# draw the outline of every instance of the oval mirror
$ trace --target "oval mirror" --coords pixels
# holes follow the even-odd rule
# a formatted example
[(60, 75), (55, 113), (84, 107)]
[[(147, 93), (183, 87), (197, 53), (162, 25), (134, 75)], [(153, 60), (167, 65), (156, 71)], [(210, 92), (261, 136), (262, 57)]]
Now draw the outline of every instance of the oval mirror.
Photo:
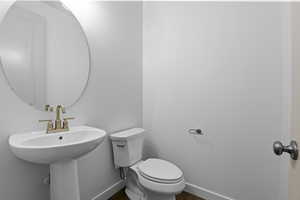
[(86, 86), (90, 71), (90, 54), (87, 39), (81, 26), (73, 14), (60, 1), (17, 1), (11, 6), (3, 20), (0, 27), (0, 59), (2, 68), (8, 83), (12, 89), (22, 100), (38, 109), (43, 110), (46, 104), (55, 105), (61, 104), (67, 107), (73, 105), (81, 96)]

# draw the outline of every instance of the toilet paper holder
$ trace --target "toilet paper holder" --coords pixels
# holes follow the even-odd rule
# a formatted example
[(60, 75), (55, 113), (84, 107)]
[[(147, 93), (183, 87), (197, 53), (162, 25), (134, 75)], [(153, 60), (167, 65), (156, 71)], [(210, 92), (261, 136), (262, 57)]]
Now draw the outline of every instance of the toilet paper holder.
[(204, 135), (201, 129), (190, 129), (188, 130), (189, 134), (198, 135)]

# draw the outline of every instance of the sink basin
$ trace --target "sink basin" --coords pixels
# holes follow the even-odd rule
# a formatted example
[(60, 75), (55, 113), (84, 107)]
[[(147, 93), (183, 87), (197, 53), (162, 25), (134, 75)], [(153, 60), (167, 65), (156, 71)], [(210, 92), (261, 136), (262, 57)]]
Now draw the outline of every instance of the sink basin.
[(11, 149), (16, 156), (24, 160), (36, 163), (45, 164), (49, 164), (64, 160), (76, 159), (88, 153), (96, 148), (104, 139), (106, 134), (105, 131), (95, 128), (84, 126), (78, 127), (73, 127), (67, 132), (53, 133), (49, 134), (45, 134), (45, 131), (28, 133), (12, 135), (9, 139), (9, 142)]
[(9, 137), (9, 144), (12, 151), (18, 158), (35, 163), (46, 164), (50, 164), (50, 200), (80, 200), (77, 167), (77, 161), (76, 159), (88, 153), (93, 150), (104, 140), (106, 133), (105, 131), (99, 129), (86, 126), (79, 126), (77, 127), (71, 127), (70, 131), (56, 133), (46, 134), (45, 131), (24, 133), (13, 135)]

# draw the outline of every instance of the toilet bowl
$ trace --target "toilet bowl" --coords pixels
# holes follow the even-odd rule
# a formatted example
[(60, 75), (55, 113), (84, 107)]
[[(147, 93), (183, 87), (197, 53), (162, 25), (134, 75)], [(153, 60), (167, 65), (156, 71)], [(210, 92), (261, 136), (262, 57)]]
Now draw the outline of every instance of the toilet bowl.
[(181, 192), (185, 186), (185, 182), (183, 172), (174, 164), (165, 160), (155, 158), (151, 158), (144, 161), (142, 159), (143, 134), (146, 130), (139, 128), (132, 129), (116, 133), (111, 135), (113, 146), (114, 158), (115, 166), (118, 168), (128, 168), (125, 191), (130, 200), (175, 200), (175, 195)]
[(181, 192), (185, 188), (185, 183), (182, 171), (175, 165), (169, 162), (164, 160), (151, 158), (145, 161), (141, 161), (134, 165), (129, 168), (128, 177), (126, 181), (126, 193), (130, 200), (175, 200), (175, 195)]

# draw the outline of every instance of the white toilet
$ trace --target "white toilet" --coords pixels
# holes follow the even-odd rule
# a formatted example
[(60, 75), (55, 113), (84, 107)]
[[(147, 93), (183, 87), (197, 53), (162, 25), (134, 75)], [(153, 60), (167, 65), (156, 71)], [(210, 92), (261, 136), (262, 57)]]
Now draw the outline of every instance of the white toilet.
[(175, 195), (181, 192), (185, 186), (185, 182), (183, 172), (175, 165), (167, 161), (153, 158), (142, 161), (142, 154), (144, 135), (145, 130), (141, 128), (135, 128), (115, 133), (110, 136), (113, 144), (114, 162), (116, 167), (125, 169), (129, 167), (126, 180), (126, 189), (125, 191), (130, 200), (175, 200)]

